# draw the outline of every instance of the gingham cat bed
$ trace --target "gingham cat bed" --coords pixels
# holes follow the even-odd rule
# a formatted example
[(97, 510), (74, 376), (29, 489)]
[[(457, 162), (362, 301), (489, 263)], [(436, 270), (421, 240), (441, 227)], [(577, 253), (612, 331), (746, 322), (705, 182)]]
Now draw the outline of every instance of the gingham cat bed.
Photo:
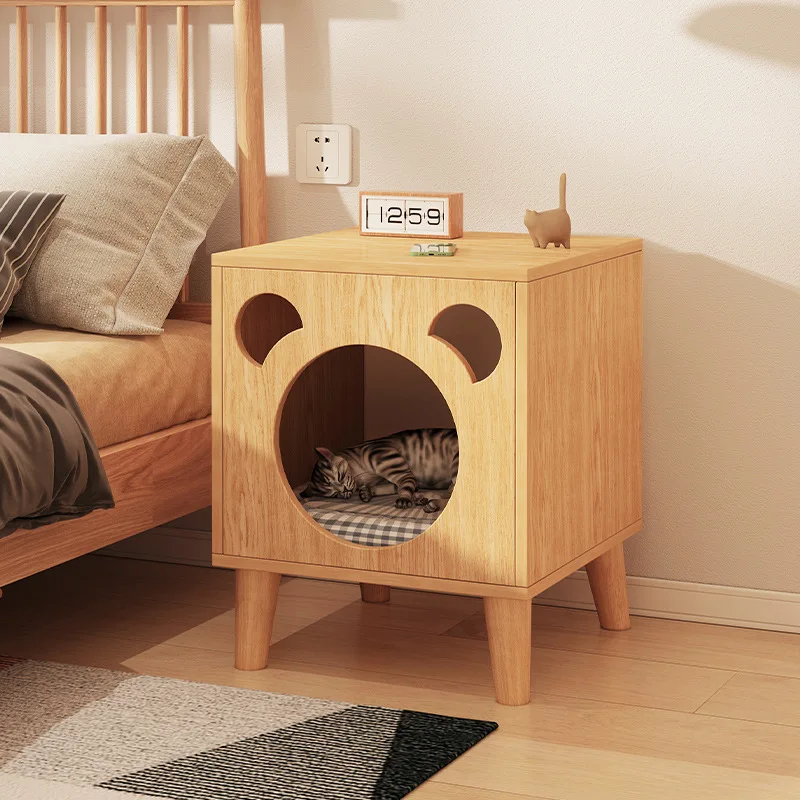
[(350, 542), (371, 547), (395, 545), (409, 541), (429, 528), (446, 504), (446, 499), (439, 499), (438, 492), (426, 492), (429, 496), (437, 498), (441, 508), (439, 512), (425, 513), (419, 505), (406, 509), (398, 509), (395, 505), (396, 495), (375, 497), (368, 503), (361, 502), (357, 497), (347, 500), (324, 498), (299, 498), (311, 517), (330, 532)]

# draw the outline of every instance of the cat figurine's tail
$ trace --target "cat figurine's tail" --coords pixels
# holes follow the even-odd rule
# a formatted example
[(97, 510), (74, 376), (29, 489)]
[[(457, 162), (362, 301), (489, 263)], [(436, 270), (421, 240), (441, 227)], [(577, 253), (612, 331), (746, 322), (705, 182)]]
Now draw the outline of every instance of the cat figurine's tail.
[(559, 202), (559, 209), (566, 210), (566, 173), (562, 173), (560, 177)]

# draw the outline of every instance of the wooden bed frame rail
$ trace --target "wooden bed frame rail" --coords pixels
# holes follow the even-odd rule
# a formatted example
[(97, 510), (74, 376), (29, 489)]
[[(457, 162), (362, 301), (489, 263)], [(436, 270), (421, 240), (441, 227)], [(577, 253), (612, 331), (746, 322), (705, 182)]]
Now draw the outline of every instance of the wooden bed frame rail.
[[(61, 135), (69, 132), (69, 95), (67, 61), (69, 44), (68, 13), (69, 6), (95, 6), (96, 115), (95, 133), (108, 134), (108, 6), (135, 6), (136, 132), (148, 132), (148, 61), (147, 10), (149, 6), (175, 7), (178, 38), (176, 69), (179, 134), (189, 135), (189, 6), (232, 6), (236, 87), (236, 116), (241, 218), (241, 241), (244, 246), (265, 243), (267, 239), (260, 0), (184, 0), (180, 3), (163, 0), (108, 0), (103, 4), (81, 0), (63, 0), (59, 3), (42, 0), (0, 0), (0, 7), (16, 7), (16, 131), (30, 133), (29, 94), (29, 5), (54, 7), (55, 27), (56, 128)], [(207, 417), (103, 449), (101, 455), (114, 491), (116, 508), (31, 531), (19, 530), (0, 540), (0, 587), (204, 507), (211, 503), (211, 417)], [(211, 323), (210, 303), (189, 302), (188, 278), (170, 317)]]

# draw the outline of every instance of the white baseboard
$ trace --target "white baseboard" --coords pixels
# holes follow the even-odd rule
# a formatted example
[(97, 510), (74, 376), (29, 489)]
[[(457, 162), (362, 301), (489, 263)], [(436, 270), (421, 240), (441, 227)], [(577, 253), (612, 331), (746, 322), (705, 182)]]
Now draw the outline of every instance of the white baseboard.
[[(703, 584), (643, 577), (629, 577), (627, 582), (631, 612), (635, 615), (702, 622), (724, 625), (800, 633), (800, 594)], [(203, 566), (210, 566), (210, 532), (168, 527), (160, 527), (122, 541), (101, 551), (107, 555)], [(535, 603), (582, 609), (594, 609), (586, 572), (578, 571), (547, 590), (535, 599)]]
[[(800, 633), (800, 594), (630, 576), (627, 581), (631, 614), (635, 615), (701, 622), (723, 625)], [(583, 609), (594, 609), (586, 571), (578, 571), (536, 597), (535, 603)]]

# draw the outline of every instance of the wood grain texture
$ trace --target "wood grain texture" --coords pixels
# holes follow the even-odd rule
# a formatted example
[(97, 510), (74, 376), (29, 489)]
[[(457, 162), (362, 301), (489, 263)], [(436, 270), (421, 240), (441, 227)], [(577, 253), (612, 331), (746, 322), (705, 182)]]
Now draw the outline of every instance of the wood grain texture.
[(148, 44), (147, 5), (137, 5), (135, 11), (135, 22), (136, 42), (135, 46), (136, 102), (136, 129), (138, 133), (145, 133), (148, 129)]
[(697, 713), (743, 720), (769, 723), (800, 728), (800, 679), (780, 676), (751, 674), (737, 674), (723, 687), (698, 709)]
[(180, 136), (188, 136), (189, 130), (189, 7), (184, 5), (176, 8), (177, 46), (177, 91), (178, 113), (178, 131)]
[(240, 346), (252, 358), (255, 365), (262, 365), (267, 356), (277, 342), (293, 331), (303, 328), (302, 319), (297, 310), (289, 301), (275, 294), (265, 293), (252, 297), (239, 312), (238, 318), (234, 317), (237, 328), (237, 336)]
[(34, 530), (20, 530), (0, 540), (0, 585), (6, 585), (35, 573), (207, 506), (210, 502), (211, 431), (209, 419), (188, 423), (101, 450), (101, 456), (117, 503), (114, 509), (97, 511), (83, 518), (57, 523)]
[(588, 550), (582, 552), (570, 560), (562, 563), (554, 569), (528, 586), (528, 595), (532, 597), (537, 595), (567, 576), (579, 569), (611, 548), (621, 545), (628, 538), (641, 530), (643, 520), (639, 519), (615, 534), (609, 536), (596, 544)]
[(29, 105), (29, 84), (28, 80), (29, 70), (28, 25), (28, 15), (26, 6), (17, 6), (16, 11), (16, 111), (16, 126), (19, 133), (28, 133)]
[(491, 596), (518, 599), (525, 599), (529, 597), (528, 588), (500, 584), (428, 577), (383, 571), (331, 566), (293, 561), (287, 561), (221, 554), (214, 551), (211, 562), (214, 566), (232, 569), (260, 569), (268, 571), (279, 571), (285, 575), (316, 579), (362, 583), (374, 583), (379, 582), (390, 587), (446, 593), (477, 597)]
[(222, 552), (223, 542), (224, 477), (223, 450), (223, 442), (222, 409), (224, 385), (224, 354), (223, 350), (224, 314), (222, 270), (212, 267), (211, 271), (212, 379), (212, 552)]
[(607, 630), (618, 631), (628, 630), (631, 626), (626, 583), (626, 576), (623, 545), (619, 544), (611, 548), (601, 555), (586, 564), (586, 568), (601, 627)]
[(240, 670), (262, 670), (267, 664), (281, 578), (279, 574), (260, 571), (236, 570), (235, 616), (236, 632), (235, 655), (235, 667)]
[(57, 5), (55, 9), (55, 68), (56, 128), (58, 133), (65, 135), (68, 131), (68, 43), (67, 10), (66, 5)]
[(368, 603), (385, 603), (390, 601), (391, 597), (391, 588), (385, 585), (381, 585), (362, 583), (360, 586), (362, 601)]
[[(529, 316), (528, 283), (515, 283), (515, 340), (518, 344), (515, 348), (515, 441), (515, 498), (527, 498), (530, 485), (528, 445), (530, 440), (528, 407), (530, 378), (530, 361), (527, 344), (529, 340)], [(515, 524), (517, 532), (515, 546), (515, 583), (521, 587), (531, 584), (529, 564), (531, 558), (529, 553), (530, 537), (528, 533), (531, 525), (529, 505), (527, 501), (515, 502)]]
[[(481, 642), (452, 642), (452, 637), (404, 629), (413, 611), (422, 619), (446, 613), (458, 619), (474, 614), (479, 607), (475, 599), (397, 591), (390, 605), (362, 605), (356, 586), (295, 579), (283, 584), (280, 592), (268, 671), (235, 671), (231, 657), (234, 636), (233, 577), (231, 572), (90, 555), (7, 588), (0, 604), (3, 654), (275, 692), (456, 716), (497, 720), (501, 729), (415, 792), (423, 800), (529, 800), (537, 795), (557, 800), (642, 798), (662, 800), (796, 798), (800, 793), (800, 726), (692, 713), (715, 694), (720, 698), (729, 686), (736, 690), (736, 711), (760, 716), (776, 712), (797, 695), (793, 687), (743, 682), (729, 670), (798, 669), (796, 635), (642, 618), (625, 637), (598, 630), (595, 613), (534, 606), (534, 703), (523, 707), (498, 706), (494, 701), (485, 631)], [(676, 659), (707, 659), (716, 670), (676, 669)], [(618, 656), (597, 657), (591, 648), (617, 648)], [(350, 614), (344, 626), (337, 614)]]
[(210, 303), (194, 302), (185, 302), (177, 301), (170, 311), (168, 317), (174, 319), (181, 319), (199, 322), (207, 324), (211, 324), (212, 318), (212, 309)]
[[(391, 587), (482, 597), (490, 596), (517, 599), (530, 599), (581, 567), (610, 548), (619, 544), (641, 529), (641, 519), (635, 523), (577, 557), (528, 587), (436, 578), (359, 569), (221, 554), (216, 542), (222, 537), (215, 537), (212, 558), (213, 565), (232, 569), (261, 569), (299, 577), (366, 583), (380, 582)], [(219, 470), (215, 470), (215, 476), (219, 474)]]
[(97, 134), (107, 134), (107, 85), (108, 81), (107, 66), (107, 6), (96, 6), (94, 18), (95, 40), (95, 63), (96, 85), (95, 116), (95, 129)]
[(445, 258), (422, 258), (409, 255), (410, 246), (407, 239), (360, 236), (357, 228), (270, 243), (266, 246), (229, 251), (212, 255), (214, 265), (269, 270), (301, 269), (310, 272), (330, 272), (344, 274), (368, 274), (505, 281), (530, 281), (571, 270), (641, 250), (641, 239), (627, 238), (574, 236), (570, 250), (549, 248), (545, 250), (535, 248), (526, 234), (481, 233), (467, 232), (458, 240), (456, 256)]
[[(332, 352), (313, 362), (297, 378), (283, 404), (279, 447), (284, 471), (290, 484), (295, 486), (307, 482), (316, 461), (315, 447), (322, 443), (335, 448), (347, 446), (364, 439), (364, 348), (353, 347)], [(260, 367), (275, 345), (291, 332), (302, 329), (302, 319), (293, 304), (274, 293), (261, 293), (248, 300), (238, 312), (230, 317), (235, 328), (239, 354), (244, 353), (253, 367)], [(316, 411), (323, 396), (329, 413), (321, 414)]]
[(531, 602), (527, 600), (520, 600), (490, 597), (485, 597), (484, 604), (488, 637), (496, 699), (500, 704), (517, 706), (526, 704), (530, 701), (531, 687)]
[(532, 584), (588, 550), (641, 519), (641, 254), (635, 253), (527, 284), (527, 364), (517, 370), (528, 375), (527, 402), (518, 412), (527, 414), (527, 440), (517, 440), (527, 454), (528, 584)]
[[(389, 276), (223, 269), (223, 329), (224, 393), (222, 405), (224, 494), (223, 555), (236, 556), (507, 585), (514, 584), (514, 285), (495, 281), (423, 280)], [(459, 432), (461, 464), (455, 492), (445, 511), (427, 532), (400, 547), (362, 548), (337, 539), (308, 517), (288, 488), (278, 446), (278, 426), (287, 386), (323, 352), (357, 343), (391, 349), (418, 365), (434, 380), (448, 404)], [(504, 346), (497, 368), (487, 379), (475, 384), (459, 358), (441, 342), (427, 334), (432, 321), (445, 307), (463, 302), (485, 309), (497, 324)], [(299, 313), (304, 325), (278, 341), (260, 369), (241, 351), (233, 321), (252, 296), (271, 292), (289, 300)], [(348, 419), (347, 409), (328, 415), (316, 411), (330, 405), (330, 396), (313, 381), (307, 403), (314, 413), (302, 423), (325, 418), (338, 427)], [(286, 428), (300, 435), (301, 452), (313, 460), (313, 440), (303, 443), (301, 420)], [(484, 475), (493, 474), (493, 491), (484, 492)], [(354, 384), (349, 396), (354, 399), (362, 397), (362, 384)], [(293, 475), (287, 468), (286, 475), (307, 480), (310, 473)], [(339, 378), (341, 390), (346, 393), (348, 380)], [(331, 382), (337, 378), (338, 370), (331, 371)], [(293, 460), (297, 446), (287, 452)]]
[[(298, 376), (281, 408), (281, 422), (278, 442), (282, 468), (291, 487), (301, 485), (309, 479), (317, 458), (314, 448), (324, 441), (332, 449), (339, 449), (364, 440), (364, 352), (362, 347), (350, 347), (329, 353), (313, 362)], [(322, 397), (328, 413), (319, 413)]]
[[(176, 10), (177, 64), (178, 133), (182, 136), (188, 136), (189, 130), (189, 6), (178, 6)], [(190, 275), (187, 274), (182, 286), (179, 300), (184, 303), (188, 302), (190, 295)]]
[(266, 180), (263, 104), (262, 46), (260, 0), (235, 0), (233, 14), (235, 53), (237, 142), (240, 190), (241, 242), (243, 246), (262, 244), (267, 241)]

